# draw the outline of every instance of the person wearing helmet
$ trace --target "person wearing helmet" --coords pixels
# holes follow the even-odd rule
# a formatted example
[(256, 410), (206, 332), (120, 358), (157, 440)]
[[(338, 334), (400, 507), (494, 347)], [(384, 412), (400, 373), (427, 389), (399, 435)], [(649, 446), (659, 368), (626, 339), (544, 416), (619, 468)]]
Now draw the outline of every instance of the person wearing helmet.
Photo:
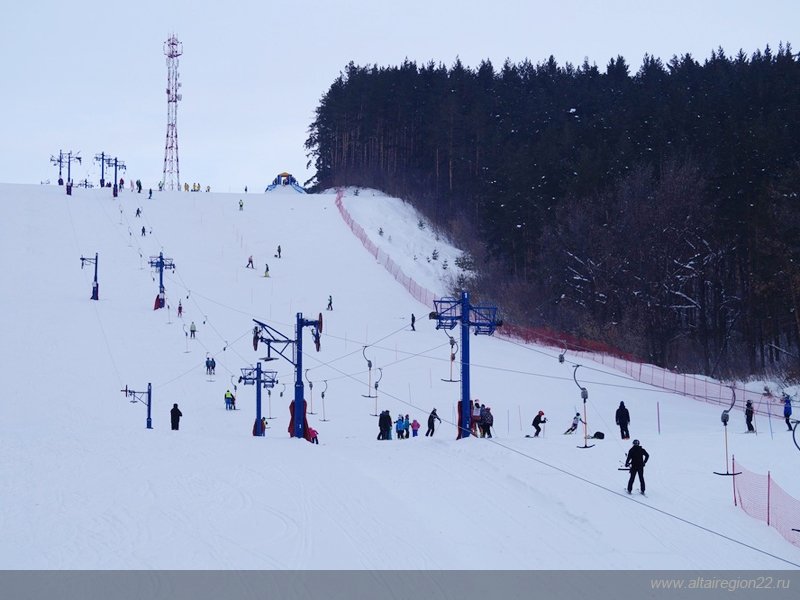
[(572, 434), (576, 430), (579, 423), (584, 423), (579, 412), (577, 412), (574, 417), (571, 426), (563, 434)]
[(639, 478), (641, 495), (645, 495), (645, 481), (643, 475), (643, 469), (649, 459), (649, 455), (646, 450), (642, 447), (638, 439), (634, 439), (632, 443), (633, 444), (627, 455), (625, 466), (630, 468), (630, 476), (627, 487), (628, 495), (632, 492), (633, 484), (637, 474)]
[(544, 412), (540, 410), (533, 420), (532, 425), (536, 430), (533, 437), (537, 437), (541, 431), (540, 425), (548, 422), (544, 415)]

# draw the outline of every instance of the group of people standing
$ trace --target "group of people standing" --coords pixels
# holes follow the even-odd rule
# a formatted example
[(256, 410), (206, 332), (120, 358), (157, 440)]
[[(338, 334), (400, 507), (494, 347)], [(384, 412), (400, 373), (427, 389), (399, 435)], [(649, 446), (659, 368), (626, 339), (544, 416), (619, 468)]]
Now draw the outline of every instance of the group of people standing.
[(471, 421), (470, 425), (472, 435), (478, 435), (482, 438), (492, 438), (491, 429), (493, 425), (493, 416), (490, 409), (476, 399), (471, 411)]

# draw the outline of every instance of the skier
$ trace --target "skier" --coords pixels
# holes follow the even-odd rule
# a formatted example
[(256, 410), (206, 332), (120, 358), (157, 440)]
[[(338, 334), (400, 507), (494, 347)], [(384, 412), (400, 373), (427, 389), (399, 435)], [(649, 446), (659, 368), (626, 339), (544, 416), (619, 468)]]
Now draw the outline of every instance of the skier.
[(254, 267), (253, 258), (251, 254), (248, 259), (248, 261), (246, 265), (246, 268), (250, 268), (254, 269)]
[(119, 183), (119, 190), (124, 191), (124, 178), (120, 178)]
[(174, 403), (172, 408), (170, 412), (171, 418), (171, 430), (179, 430), (179, 423), (181, 416), (182, 418), (182, 413), (179, 409), (177, 403)]
[[(261, 430), (260, 435), (265, 437), (266, 423), (266, 417), (262, 417), (261, 422), (260, 420), (261, 426)], [(255, 436), (259, 435), (257, 432), (257, 427), (259, 423), (258, 419), (256, 419), (253, 426), (252, 435)]]
[(438, 420), (441, 424), (441, 420), (437, 414), (435, 407), (430, 414), (428, 418), (428, 428), (426, 432), (426, 437), (430, 436), (433, 437), (435, 430), (435, 420)]
[(412, 312), (411, 317), (411, 330), (414, 331), (415, 331), (415, 323), (416, 319), (414, 314)]
[(417, 437), (418, 435), (418, 430), (419, 430), (421, 426), (419, 422), (415, 419), (414, 419), (411, 424), (410, 426), (412, 431), (412, 437)]
[(229, 391), (231, 390), (226, 390), (224, 397), (226, 410), (234, 410), (235, 406), (234, 405), (234, 395)]
[(747, 432), (751, 433), (755, 431), (753, 424), (754, 411), (751, 399), (746, 401), (745, 415), (747, 428)]
[(578, 423), (584, 423), (579, 412), (578, 412), (573, 419), (572, 424), (563, 434), (571, 434), (577, 429)]
[(547, 419), (544, 417), (545, 413), (540, 410), (534, 418), (532, 422), (532, 425), (536, 430), (533, 437), (537, 437), (541, 431), (540, 425), (546, 423)]
[(152, 199), (152, 195), (153, 191), (152, 188), (149, 188), (148, 195), (148, 199)]
[(137, 209), (135, 215), (136, 217), (140, 217), (141, 215), (141, 209), (137, 207)]
[(639, 439), (633, 439), (633, 445), (627, 454), (625, 466), (630, 468), (630, 476), (627, 487), (628, 495), (632, 492), (633, 483), (637, 475), (637, 473), (639, 477), (641, 494), (645, 495), (645, 481), (643, 477), (643, 469), (649, 459), (649, 455), (645, 449), (640, 444)]
[(240, 199), (239, 202), (239, 211), (243, 211), (243, 208), (244, 204), (242, 199)]
[(211, 361), (209, 357), (207, 357), (205, 361), (206, 371), (207, 375), (210, 375), (211, 373)]
[(277, 250), (277, 257), (280, 258), (281, 258), (281, 247), (282, 246), (278, 245)]
[(210, 361), (211, 373), (211, 375), (215, 375), (215, 371), (216, 363), (215, 359), (212, 357)]
[(244, 188), (244, 192), (246, 193), (248, 192), (248, 188), (246, 185)]
[(177, 310), (177, 316), (182, 318), (182, 313), (183, 311), (181, 302), (179, 299), (179, 302)]
[(332, 295), (329, 295), (328, 299), (328, 303), (326, 309), (327, 310), (331, 311), (333, 310), (332, 305)]
[(628, 428), (630, 421), (630, 415), (628, 409), (625, 407), (624, 402), (621, 402), (615, 414), (615, 418), (616, 424), (620, 427), (621, 439), (630, 439)]
[(195, 337), (196, 331), (197, 329), (195, 323), (192, 321), (190, 325), (190, 338), (194, 339)]
[(790, 418), (792, 414), (791, 397), (787, 394), (784, 393), (783, 397), (784, 405), (784, 415), (788, 430), (792, 432), (792, 428)]
[(264, 277), (269, 277), (269, 268), (268, 263), (265, 263), (265, 270)]
[(141, 231), (141, 236), (145, 236), (146, 235), (146, 231), (145, 226), (142, 226)]

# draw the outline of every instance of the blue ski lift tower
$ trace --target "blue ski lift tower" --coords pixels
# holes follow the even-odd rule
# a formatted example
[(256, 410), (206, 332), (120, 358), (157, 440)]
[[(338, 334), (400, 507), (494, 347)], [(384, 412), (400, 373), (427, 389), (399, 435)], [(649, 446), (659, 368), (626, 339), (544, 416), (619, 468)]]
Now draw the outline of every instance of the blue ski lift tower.
[(461, 397), (459, 404), (458, 439), (470, 436), (471, 405), (470, 386), (470, 370), (469, 366), (470, 356), (470, 327), (474, 328), (475, 335), (492, 335), (497, 327), (502, 326), (502, 321), (497, 319), (497, 306), (474, 306), (470, 304), (468, 292), (462, 291), (460, 300), (452, 297), (447, 297), (434, 301), (435, 310), (429, 314), (429, 319), (437, 321), (435, 329), (446, 329), (451, 330), (460, 322), (461, 328)]

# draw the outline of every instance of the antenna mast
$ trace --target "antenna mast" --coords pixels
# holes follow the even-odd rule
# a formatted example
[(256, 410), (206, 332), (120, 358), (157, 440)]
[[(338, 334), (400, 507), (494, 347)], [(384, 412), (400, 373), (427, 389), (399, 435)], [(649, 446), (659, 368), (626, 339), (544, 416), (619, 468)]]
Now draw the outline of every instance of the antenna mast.
[(178, 57), (182, 55), (182, 44), (177, 38), (174, 34), (164, 42), (164, 53), (167, 57), (166, 61), (168, 73), (168, 81), (166, 91), (168, 102), (168, 114), (163, 175), (164, 189), (174, 190), (177, 182), (177, 189), (180, 190), (180, 183), (178, 149), (177, 118), (177, 104), (183, 97), (178, 91), (180, 87), (178, 69), (179, 62)]

